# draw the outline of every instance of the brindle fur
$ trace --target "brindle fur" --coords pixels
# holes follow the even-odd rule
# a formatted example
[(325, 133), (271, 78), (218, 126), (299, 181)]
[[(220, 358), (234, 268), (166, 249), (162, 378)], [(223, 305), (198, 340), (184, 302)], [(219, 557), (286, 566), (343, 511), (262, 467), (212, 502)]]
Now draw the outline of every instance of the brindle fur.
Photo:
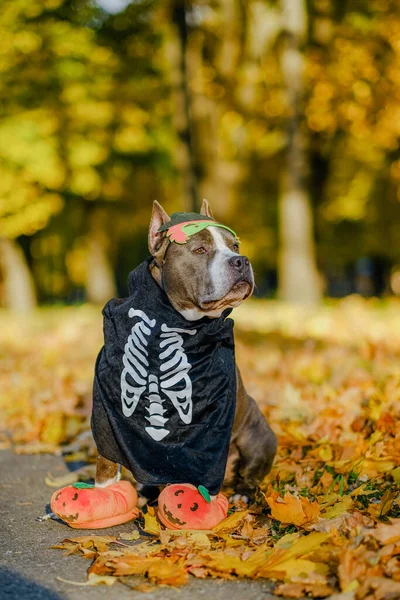
[[(229, 292), (233, 283), (227, 275), (227, 294), (221, 299), (212, 299), (210, 285), (204, 274), (209, 273), (207, 269), (199, 269), (199, 259), (211, 261), (213, 257), (212, 237), (206, 228), (183, 245), (170, 244), (164, 235), (158, 233), (158, 229), (162, 222), (169, 222), (169, 217), (158, 203), (155, 203), (149, 233), (149, 246), (154, 259), (151, 269), (151, 273), (158, 284), (162, 285), (175, 309), (179, 311), (193, 308), (205, 314), (210, 311), (222, 312), (226, 307), (238, 304), (252, 293), (254, 284), (251, 271), (251, 280), (235, 287)], [(271, 469), (277, 446), (277, 439), (253, 398), (247, 394), (239, 371), (236, 366), (237, 393), (235, 415), (223, 488), (232, 488), (238, 493), (249, 496), (253, 494), (260, 482)], [(96, 483), (100, 485), (118, 476), (118, 465), (98, 455), (96, 475)], [(227, 245), (233, 247), (235, 240), (229, 232), (222, 230), (222, 234)], [(193, 253), (193, 248), (204, 245), (208, 250), (206, 256)], [(202, 206), (202, 214), (213, 216), (206, 202)], [(198, 298), (198, 288), (202, 289), (202, 298)], [(176, 263), (180, 265), (179, 269), (175, 268)]]
[(102, 485), (109, 481), (117, 478), (119, 469), (118, 464), (111, 461), (105, 458), (98, 453), (97, 457), (96, 468), (96, 484)]

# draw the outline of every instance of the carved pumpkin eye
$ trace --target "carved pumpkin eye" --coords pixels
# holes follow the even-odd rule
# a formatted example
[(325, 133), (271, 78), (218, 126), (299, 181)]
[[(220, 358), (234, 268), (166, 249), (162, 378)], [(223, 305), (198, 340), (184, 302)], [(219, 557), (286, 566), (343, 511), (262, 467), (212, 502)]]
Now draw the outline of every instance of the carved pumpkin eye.
[(198, 504), (196, 503), (194, 503), (193, 506), (190, 507), (190, 510), (194, 512), (195, 511), (198, 509)]
[(175, 491), (174, 495), (177, 496), (184, 493), (184, 490), (180, 489), (176, 491)]

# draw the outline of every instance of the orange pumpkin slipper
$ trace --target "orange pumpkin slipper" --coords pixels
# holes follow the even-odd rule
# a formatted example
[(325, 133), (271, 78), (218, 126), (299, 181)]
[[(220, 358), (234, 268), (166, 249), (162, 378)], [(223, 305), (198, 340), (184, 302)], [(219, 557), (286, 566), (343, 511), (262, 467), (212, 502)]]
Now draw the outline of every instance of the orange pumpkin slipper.
[(158, 516), (161, 522), (169, 529), (190, 529), (194, 530), (211, 529), (220, 523), (227, 516), (228, 506), (228, 499), (221, 493), (211, 500), (208, 490), (203, 486), (196, 487), (190, 484), (173, 484), (165, 487), (158, 497)]
[(52, 512), (69, 526), (76, 529), (97, 529), (116, 526), (138, 517), (139, 511), (136, 507), (137, 501), (137, 493), (133, 486), (127, 481), (120, 481), (103, 488), (83, 483), (77, 483), (54, 492), (50, 504)]

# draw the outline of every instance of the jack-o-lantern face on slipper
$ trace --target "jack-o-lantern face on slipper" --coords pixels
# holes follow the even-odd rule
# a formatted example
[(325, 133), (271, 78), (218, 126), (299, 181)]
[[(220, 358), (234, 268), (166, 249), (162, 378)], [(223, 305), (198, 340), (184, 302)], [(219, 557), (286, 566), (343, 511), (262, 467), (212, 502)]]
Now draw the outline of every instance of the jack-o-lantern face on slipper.
[(84, 529), (94, 529), (117, 525), (137, 517), (140, 511), (136, 508), (137, 500), (137, 493), (131, 484), (126, 481), (120, 481), (104, 488), (100, 488), (81, 482), (66, 487), (53, 493), (50, 504), (52, 511), (63, 521), (73, 528)]
[(174, 484), (166, 487), (161, 493), (159, 499), (159, 517), (166, 526), (173, 529), (206, 529), (213, 526), (225, 517), (228, 506), (227, 499), (219, 493), (217, 499), (211, 500), (206, 489), (201, 486), (198, 488), (190, 484)]
[[(188, 486), (171, 485), (167, 488), (169, 498), (163, 504), (163, 512), (169, 521), (176, 525), (182, 526), (187, 524), (196, 512), (196, 517), (200, 518), (206, 515), (208, 508), (208, 503), (201, 495), (197, 489), (193, 485), (193, 489)], [(172, 490), (169, 488), (175, 488)]]

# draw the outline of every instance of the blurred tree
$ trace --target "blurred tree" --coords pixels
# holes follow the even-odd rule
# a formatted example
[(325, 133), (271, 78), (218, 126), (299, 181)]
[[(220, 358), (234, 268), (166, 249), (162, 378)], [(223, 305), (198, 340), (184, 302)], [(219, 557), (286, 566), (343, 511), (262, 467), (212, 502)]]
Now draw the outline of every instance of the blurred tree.
[[(122, 231), (127, 228), (127, 213), (133, 222), (135, 206), (140, 207), (142, 198), (132, 196), (132, 189), (139, 177), (134, 167), (154, 173), (155, 168), (170, 170), (166, 160), (171, 128), (167, 123), (168, 110), (156, 66), (157, 35), (152, 32), (150, 4), (145, 2), (127, 8), (123, 27), (118, 15), (111, 17), (86, 0), (4, 0), (0, 17), (0, 33), (2, 37), (0, 97), (0, 152), (1, 166), (0, 235), (4, 240), (2, 249), (13, 247), (3, 264), (5, 288), (11, 287), (10, 271), (20, 269), (19, 282), (29, 278), (29, 269), (21, 267), (24, 258), (15, 245), (21, 235), (31, 236), (44, 229), (62, 238), (67, 258), (68, 277), (85, 286), (89, 301), (103, 302), (115, 293), (114, 276), (110, 261), (112, 249)], [(56, 220), (56, 231), (49, 220), (61, 211), (69, 225), (75, 227), (72, 233)], [(157, 100), (152, 114), (143, 109)], [(13, 270), (5, 269), (15, 258)], [(14, 293), (6, 292), (5, 297), (11, 299)], [(85, 264), (77, 268), (75, 260)], [(40, 282), (47, 281), (42, 272)], [(17, 294), (32, 299), (33, 295)]]
[(50, 218), (62, 209), (69, 196), (82, 195), (89, 199), (97, 198), (100, 184), (95, 166), (103, 161), (108, 152), (97, 126), (90, 139), (86, 137), (84, 122), (109, 123), (113, 107), (102, 99), (96, 98), (96, 91), (109, 87), (116, 60), (109, 51), (96, 45), (93, 31), (73, 21), (74, 3), (62, 0), (4, 1), (0, 17), (0, 34), (2, 38), (0, 99), (1, 103), (0, 141), (1, 175), (0, 233), (2, 239), (4, 278), (8, 302), (15, 308), (20, 304), (19, 298), (24, 297), (27, 305), (33, 301), (33, 294), (28, 294), (26, 290), (33, 288), (29, 280), (29, 272), (14, 241), (21, 235), (31, 235), (47, 226)]
[(12, 240), (7, 238), (0, 238), (0, 268), (3, 274), (3, 287), (2, 294), (5, 306), (11, 307), (15, 312), (25, 313), (30, 311), (36, 304), (36, 298), (33, 279), (30, 272), (21, 247)]
[(398, 101), (400, 93), (400, 54), (398, 44), (400, 25), (400, 6), (398, 2), (382, 0), (343, 2), (328, 0), (315, 0), (310, 6), (310, 42), (305, 51), (307, 102), (305, 113), (307, 127), (311, 137), (311, 148), (313, 159), (312, 188), (316, 210), (320, 257), (324, 264), (337, 268), (364, 255), (383, 255), (392, 261), (398, 261), (400, 257), (397, 243), (400, 218), (399, 171), (398, 167), (399, 147)]
[(173, 92), (175, 96), (175, 124), (181, 143), (182, 156), (180, 164), (184, 187), (184, 199), (185, 209), (189, 212), (196, 212), (199, 208), (198, 187), (196, 169), (196, 160), (193, 147), (192, 134), (192, 107), (189, 77), (188, 72), (188, 17), (187, 2), (183, 0), (173, 0), (171, 7), (171, 14), (170, 19), (175, 30), (170, 32), (170, 43), (171, 47), (170, 54), (171, 59), (170, 68), (173, 85)]
[(315, 261), (313, 218), (308, 189), (309, 166), (308, 161), (308, 145), (304, 128), (302, 111), (304, 106), (304, 66), (303, 47), (306, 42), (307, 30), (307, 16), (305, 0), (281, 0), (285, 38), (282, 54), (282, 70), (287, 92), (288, 105), (290, 113), (288, 120), (288, 142), (286, 166), (283, 172), (280, 199), (280, 237), (279, 278), (280, 295), (284, 300), (309, 304), (317, 303), (321, 296), (321, 287)]
[[(120, 289), (130, 267), (144, 256), (146, 228), (152, 199), (159, 198), (169, 210), (192, 209), (202, 195), (209, 198), (217, 217), (235, 226), (239, 221), (244, 250), (255, 264), (260, 288), (270, 292), (277, 263), (280, 267), (280, 287), (283, 297), (317, 301), (319, 292), (315, 253), (324, 270), (344, 273), (359, 256), (384, 255), (388, 262), (400, 260), (397, 241), (400, 231), (400, 170), (398, 101), (400, 94), (400, 4), (392, 0), (319, 0), (292, 2), (288, 0), (139, 0), (110, 15), (91, 0), (3, 0), (0, 18), (0, 224), (3, 297), (25, 299), (26, 307), (35, 301), (24, 254), (32, 266), (40, 300), (51, 300), (87, 297), (99, 303), (114, 293), (115, 270)], [(20, 273), (12, 282), (11, 273)]]

